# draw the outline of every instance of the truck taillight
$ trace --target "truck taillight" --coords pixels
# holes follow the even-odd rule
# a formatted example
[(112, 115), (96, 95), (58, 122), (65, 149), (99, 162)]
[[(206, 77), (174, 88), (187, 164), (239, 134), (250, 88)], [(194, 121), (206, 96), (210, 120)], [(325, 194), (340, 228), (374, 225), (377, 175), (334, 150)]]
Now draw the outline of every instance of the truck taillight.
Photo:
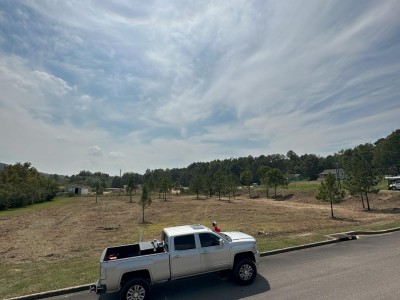
[(100, 279), (104, 280), (105, 278), (106, 280), (106, 269), (104, 268), (100, 268)]

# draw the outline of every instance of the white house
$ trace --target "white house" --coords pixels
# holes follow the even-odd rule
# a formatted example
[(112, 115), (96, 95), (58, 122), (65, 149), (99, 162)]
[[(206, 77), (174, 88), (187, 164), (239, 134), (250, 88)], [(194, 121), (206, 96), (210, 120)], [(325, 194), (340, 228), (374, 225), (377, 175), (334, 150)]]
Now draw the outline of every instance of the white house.
[(344, 180), (345, 178), (344, 170), (342, 169), (327, 169), (320, 173), (318, 179), (319, 180), (324, 180), (327, 175), (329, 174), (333, 174), (336, 178), (336, 180)]

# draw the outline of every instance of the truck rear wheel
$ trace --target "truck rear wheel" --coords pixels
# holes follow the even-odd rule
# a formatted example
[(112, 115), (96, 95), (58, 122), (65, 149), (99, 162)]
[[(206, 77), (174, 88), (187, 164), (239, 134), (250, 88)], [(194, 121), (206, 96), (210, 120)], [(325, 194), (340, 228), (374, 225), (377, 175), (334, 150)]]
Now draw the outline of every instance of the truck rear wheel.
[(236, 283), (240, 285), (248, 285), (252, 283), (255, 279), (257, 274), (257, 269), (255, 264), (252, 260), (248, 259), (242, 259), (236, 263), (233, 270), (233, 278)]
[(136, 278), (127, 282), (123, 287), (120, 294), (120, 299), (123, 300), (146, 300), (150, 299), (150, 286), (148, 282), (146, 280), (138, 278)]

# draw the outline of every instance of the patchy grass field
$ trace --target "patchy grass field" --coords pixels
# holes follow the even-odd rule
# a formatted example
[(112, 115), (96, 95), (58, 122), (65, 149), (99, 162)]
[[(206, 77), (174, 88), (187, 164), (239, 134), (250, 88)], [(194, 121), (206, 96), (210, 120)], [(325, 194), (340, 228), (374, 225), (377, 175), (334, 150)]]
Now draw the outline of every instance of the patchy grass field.
[(98, 276), (98, 260), (103, 249), (108, 246), (120, 244), (137, 242), (141, 236), (144, 240), (158, 238), (163, 227), (176, 225), (200, 223), (209, 226), (213, 220), (217, 220), (223, 231), (242, 231), (257, 237), (259, 250), (264, 251), (327, 239), (326, 234), (358, 229), (379, 229), (400, 226), (400, 192), (385, 192), (372, 196), (370, 204), (373, 210), (369, 212), (363, 209), (359, 199), (348, 198), (346, 202), (334, 206), (335, 219), (330, 219), (330, 206), (315, 199), (315, 183), (300, 183), (287, 189), (278, 191), (280, 197), (275, 200), (266, 198), (262, 190), (252, 190), (253, 199), (249, 199), (245, 191), (230, 202), (225, 198), (219, 200), (215, 198), (196, 200), (194, 196), (172, 196), (166, 201), (159, 199), (153, 194), (153, 203), (145, 212), (146, 223), (141, 225), (142, 215), (136, 195), (130, 204), (128, 196), (99, 196), (97, 204), (94, 197), (78, 197), (62, 199), (12, 211), (0, 212), (0, 299), (95, 282)]

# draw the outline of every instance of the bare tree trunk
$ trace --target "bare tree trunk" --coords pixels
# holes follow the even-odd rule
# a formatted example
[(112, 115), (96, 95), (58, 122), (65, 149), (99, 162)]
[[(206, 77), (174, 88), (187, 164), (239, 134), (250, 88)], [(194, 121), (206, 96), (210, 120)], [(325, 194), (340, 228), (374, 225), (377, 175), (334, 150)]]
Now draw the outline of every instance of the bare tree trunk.
[(364, 200), (363, 195), (361, 192), (361, 199), (363, 208), (365, 208)]
[(369, 202), (368, 193), (365, 193), (367, 204), (367, 210), (370, 211), (371, 210)]
[(333, 206), (333, 202), (331, 201), (330, 200), (331, 208), (331, 217), (334, 218)]

